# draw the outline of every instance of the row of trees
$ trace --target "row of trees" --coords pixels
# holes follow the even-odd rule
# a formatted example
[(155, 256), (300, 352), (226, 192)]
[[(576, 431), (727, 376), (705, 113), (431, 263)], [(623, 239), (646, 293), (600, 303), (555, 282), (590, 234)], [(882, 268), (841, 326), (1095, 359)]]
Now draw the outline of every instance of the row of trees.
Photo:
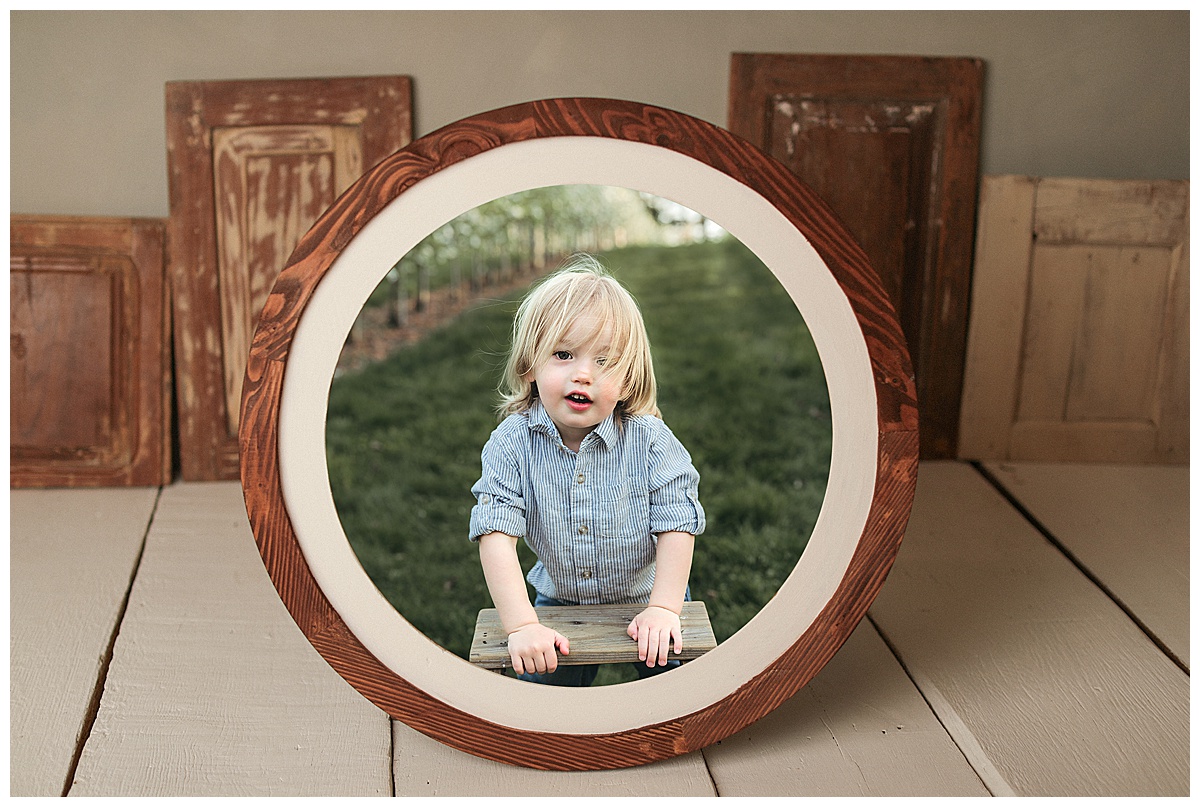
[(712, 226), (696, 213), (659, 197), (622, 188), (590, 185), (565, 185), (533, 189), (497, 199), (469, 211), (437, 229), (399, 260), (369, 299), (368, 305), (387, 305), (389, 325), (402, 326), (410, 309), (421, 310), (433, 289), (446, 288), (453, 295), (473, 293), (497, 282), (507, 282), (515, 277), (540, 274), (568, 254), (579, 251), (599, 252), (634, 244), (669, 244), (693, 241), (712, 233)]

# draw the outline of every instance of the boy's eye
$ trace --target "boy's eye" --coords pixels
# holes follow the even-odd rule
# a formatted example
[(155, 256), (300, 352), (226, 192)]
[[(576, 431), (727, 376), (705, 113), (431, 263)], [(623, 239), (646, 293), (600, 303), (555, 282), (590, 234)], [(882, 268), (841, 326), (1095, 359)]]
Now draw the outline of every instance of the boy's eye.
[(564, 361), (572, 359), (572, 354), (568, 351), (562, 350), (558, 350), (560, 351), (555, 351), (553, 355), (556, 359)]
[(596, 363), (600, 366), (605, 366), (608, 361), (608, 357), (597, 357)]

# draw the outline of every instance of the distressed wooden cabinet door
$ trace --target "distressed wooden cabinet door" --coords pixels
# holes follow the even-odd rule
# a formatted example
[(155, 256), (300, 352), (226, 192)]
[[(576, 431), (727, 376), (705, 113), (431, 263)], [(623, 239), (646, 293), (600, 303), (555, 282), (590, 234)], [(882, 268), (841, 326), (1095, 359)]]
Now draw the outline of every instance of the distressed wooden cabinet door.
[(238, 478), (237, 423), (246, 358), (262, 304), (296, 243), (318, 217), (365, 170), (411, 141), (411, 82), (407, 76), (265, 81), (174, 82), (166, 87), (170, 191), (171, 272), (174, 284), (177, 379), (182, 476), (189, 481)]
[(829, 203), (864, 249), (887, 289), (906, 337), (915, 372), (920, 409), (922, 459), (955, 457), (963, 371), (978, 174), (982, 63), (976, 59), (893, 56), (861, 56), (736, 53), (732, 56), (728, 127), (785, 164)]
[(1187, 464), (1189, 456), (1189, 183), (1185, 181), (1129, 181), (989, 175), (983, 184), (966, 386), (963, 397), (961, 452), (968, 459)]
[(10, 226), (10, 479), (11, 487), (157, 486), (170, 480), (169, 400), (170, 378), (164, 266), (164, 224), (158, 219), (12, 216)]

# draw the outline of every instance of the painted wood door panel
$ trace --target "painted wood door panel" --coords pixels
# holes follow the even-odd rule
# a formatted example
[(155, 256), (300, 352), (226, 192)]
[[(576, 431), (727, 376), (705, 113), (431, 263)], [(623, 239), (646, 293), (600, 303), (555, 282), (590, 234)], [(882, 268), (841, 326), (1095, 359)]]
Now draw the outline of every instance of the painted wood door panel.
[(94, 727), (83, 749), (70, 795), (79, 796), (390, 795), (390, 720), (330, 669), (296, 628), (262, 568), (245, 513), (241, 490), (237, 483), (200, 484), (179, 482), (163, 489), (117, 640)]
[(11, 487), (159, 485), (170, 479), (170, 378), (164, 266), (164, 225), (158, 220), (63, 217), (12, 216), (10, 226), (10, 479)]
[(249, 342), (265, 297), (299, 238), (335, 198), (368, 168), (412, 140), (411, 81), (406, 75), (357, 78), (191, 82), (169, 82), (166, 91), (170, 199), (171, 271), (174, 285), (175, 339), (182, 476), (189, 481), (238, 478), (237, 419)]
[(76, 754), (93, 706), (93, 698), (137, 565), (143, 541), (158, 495), (158, 488), (15, 490), (10, 496), (10, 796), (63, 796)]
[(964, 458), (1047, 461), (1187, 463), (1189, 455), (1188, 382), (1188, 182), (1092, 180), (999, 176), (985, 178), (960, 445)]
[(828, 202), (847, 225), (879, 273), (895, 307), (912, 355), (922, 419), (922, 458), (955, 457), (960, 404), (977, 187), (982, 75), (982, 63), (972, 59), (781, 54), (732, 54), (729, 128), (778, 158)]
[(968, 463), (924, 462), (903, 550), (869, 612), (872, 620), (993, 794), (1102, 796), (1185, 795), (1189, 790), (1189, 679), (1111, 599), (1033, 527)]
[(1190, 668), (1190, 592), (1189, 469), (1185, 466), (988, 462), (986, 468), (1118, 602), (1186, 668)]
[(335, 198), (363, 173), (362, 153), (355, 126), (310, 125), (219, 128), (213, 131), (214, 171), (219, 278), (226, 418), (229, 433), (236, 433), (245, 361), (260, 310), (279, 272), (298, 240)]

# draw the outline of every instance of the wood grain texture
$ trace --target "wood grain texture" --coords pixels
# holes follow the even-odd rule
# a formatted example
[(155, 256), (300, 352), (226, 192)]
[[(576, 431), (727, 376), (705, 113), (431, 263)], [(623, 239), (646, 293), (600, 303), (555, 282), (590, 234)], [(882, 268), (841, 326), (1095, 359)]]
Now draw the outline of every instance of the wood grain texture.
[(71, 796), (386, 795), (390, 793), (390, 722), (317, 659), (280, 604), (256, 558), (237, 483), (178, 483), (163, 490), (114, 651), (100, 709), (80, 760)]
[(961, 457), (972, 459), (1121, 463), (1186, 463), (1189, 457), (1188, 320), (1188, 182), (1100, 180), (1001, 176), (985, 178), (979, 233), (968, 367), (961, 423)]
[(412, 140), (411, 81), (406, 75), (318, 79), (168, 82), (165, 89), (170, 202), (171, 274), (174, 286), (175, 340), (182, 476), (189, 481), (238, 478), (237, 409), (249, 338), (264, 297), (298, 239), (316, 217), (359, 173)]
[[(370, 700), (411, 727), (462, 750), (491, 759), (538, 768), (572, 770), (624, 767), (666, 758), (702, 748), (745, 727), (786, 700), (816, 674), (845, 640), (885, 579), (902, 536), (915, 483), (917, 448), (916, 390), (903, 338), (884, 290), (863, 253), (825, 205), (787, 169), (746, 142), (717, 127), (676, 112), (629, 102), (600, 99), (555, 99), (503, 108), (449, 125), (389, 157), (359, 180), (328, 210), (300, 242), (265, 303), (253, 344), (244, 385), (241, 421), (242, 477), (251, 524), (268, 572), (297, 623), (330, 664)], [(845, 577), (808, 631), (773, 664), (728, 698), (683, 718), (606, 735), (571, 735), (515, 730), (460, 711), (434, 699), (382, 664), (353, 636), (316, 585), (296, 541), (279, 484), (277, 422), (282, 378), (292, 337), (310, 295), (343, 247), (374, 215), (405, 189), (440, 170), (504, 143), (555, 136), (619, 138), (670, 149), (702, 161), (762, 195), (810, 240), (847, 296), (866, 341), (877, 391), (879, 442), (873, 504)]]
[(705, 750), (705, 757), (720, 795), (731, 797), (931, 796), (988, 796), (988, 791), (868, 620), (861, 622), (844, 646), (809, 684), (779, 708), (751, 726)]
[(1020, 389), (1016, 383), (1021, 367), (1021, 337), (1026, 319), (1028, 296), (1025, 284), (1013, 279), (1024, 276), (1032, 261), (1033, 241), (1025, 235), (1032, 231), (1036, 178), (1015, 175), (985, 176), (981, 183), (979, 215), (972, 294), (974, 301), (969, 329), (967, 369), (964, 380), (958, 453), (962, 458), (1002, 457), (1007, 455), (1010, 431)]
[(92, 701), (136, 566), (158, 494), (158, 488), (110, 488), (82, 490), (19, 490), (11, 492), (9, 549), (10, 571), (10, 796), (62, 796), (93, 705)]
[(863, 55), (734, 53), (731, 58), (728, 127), (788, 166), (830, 205), (864, 249), (884, 282), (905, 333), (913, 361), (922, 416), (921, 457), (946, 458), (955, 457), (964, 367), (978, 176), (983, 63), (977, 59)]
[(161, 220), (13, 215), (10, 224), (10, 483), (11, 487), (150, 486), (168, 482), (171, 476), (170, 413), (171, 376), (163, 224)]
[(971, 466), (955, 463), (924, 463), (905, 544), (888, 584), (871, 606), (871, 618), (993, 793), (1035, 796), (1185, 796), (1189, 789), (1189, 678), (1097, 587), (1011, 507)]
[(1186, 667), (1190, 667), (1189, 468), (1182, 466), (1119, 465), (1047, 463), (992, 463), (986, 463), (987, 470), (1018, 500), (1093, 577)]
[[(628, 636), (626, 628), (645, 606), (639, 605), (610, 604), (583, 606), (544, 606), (535, 608), (539, 622), (566, 636), (570, 642), (570, 654), (559, 657), (559, 665), (607, 664), (639, 661), (637, 643)], [(507, 635), (502, 626), (498, 611), (494, 608), (481, 610), (478, 616), (469, 655), (469, 662), (488, 669), (503, 670), (510, 666)], [(672, 648), (670, 657), (675, 660), (690, 661), (715, 648), (717, 644), (704, 602), (689, 601), (684, 603), (681, 615), (683, 649), (677, 655)]]

